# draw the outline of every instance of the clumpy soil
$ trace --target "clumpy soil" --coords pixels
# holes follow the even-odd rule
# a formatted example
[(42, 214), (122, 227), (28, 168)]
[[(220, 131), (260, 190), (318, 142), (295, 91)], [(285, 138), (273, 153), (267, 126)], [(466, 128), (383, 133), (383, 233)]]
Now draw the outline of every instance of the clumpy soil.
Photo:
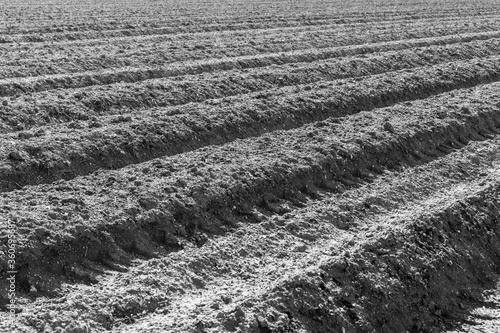
[[(178, 4), (148, 1), (140, 5), (117, 0), (106, 6), (70, 1), (57, 11), (46, 3), (20, 12), (20, 3), (5, 4), (5, 26), (0, 26), (0, 289), (0, 332), (115, 332), (392, 332), (494, 332), (499, 331), (500, 223), (500, 128), (499, 5), (487, 0), (466, 4), (456, 13), (456, 2), (431, 0), (409, 4), (394, 0), (394, 11), (379, 3), (367, 9), (365, 1), (323, 3), (298, 0), (263, 5), (240, 0), (227, 4), (188, 1)], [(9, 312), (8, 223), (16, 226), (16, 315)], [(89, 23), (89, 14), (102, 19)], [(223, 5), (230, 15), (220, 13)], [(50, 15), (50, 22), (39, 16)]]

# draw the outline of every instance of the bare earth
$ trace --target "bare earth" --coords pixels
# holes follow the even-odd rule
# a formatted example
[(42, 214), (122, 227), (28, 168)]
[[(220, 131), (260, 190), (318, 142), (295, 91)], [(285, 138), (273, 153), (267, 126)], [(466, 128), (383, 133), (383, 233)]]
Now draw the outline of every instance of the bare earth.
[(0, 332), (344, 332), (428, 332), (433, 333), (500, 332), (500, 3), (492, 0), (462, 1), (445, 0), (263, 1), (223, 0), (189, 1), (64, 0), (59, 3), (33, 0), (0, 0), (0, 263)]

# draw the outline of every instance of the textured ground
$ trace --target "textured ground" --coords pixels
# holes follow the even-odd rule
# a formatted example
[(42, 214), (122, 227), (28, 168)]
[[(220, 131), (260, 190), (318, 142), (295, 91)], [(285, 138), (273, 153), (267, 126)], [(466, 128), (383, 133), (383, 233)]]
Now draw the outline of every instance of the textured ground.
[[(287, 1), (74, 1), (0, 0), (0, 285), (0, 332), (9, 332), (429, 332), (500, 332), (500, 14), (498, 1), (423, 0)], [(15, 316), (9, 312), (9, 227), (15, 225)]]

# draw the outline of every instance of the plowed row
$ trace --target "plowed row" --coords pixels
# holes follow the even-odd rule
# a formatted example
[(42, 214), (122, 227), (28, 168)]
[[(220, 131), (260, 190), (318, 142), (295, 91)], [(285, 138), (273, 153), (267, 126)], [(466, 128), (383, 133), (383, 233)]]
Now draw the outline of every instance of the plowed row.
[[(456, 12), (457, 2), (428, 0), (412, 5), (396, 0), (363, 10), (366, 3), (292, 1), (284, 16), (282, 3), (241, 1), (183, 3), (147, 1), (143, 7), (124, 0), (111, 1), (99, 9), (94, 3), (80, 2), (73, 12), (82, 17), (68, 18), (70, 0), (58, 12), (48, 3), (37, 8), (54, 19), (22, 23), (10, 20), (0, 26), (6, 44), (0, 44), (0, 243), (0, 332), (299, 332), (438, 332), (468, 330), (460, 322), (473, 317), (485, 291), (497, 288), (500, 248), (500, 40), (496, 1), (481, 0)], [(8, 225), (15, 225), (16, 316), (8, 312)], [(14, 1), (5, 4), (8, 17), (22, 4)], [(84, 18), (99, 17), (92, 23), (85, 23)], [(228, 8), (223, 15), (213, 6)], [(131, 15), (122, 23), (126, 9)]]
[[(94, 3), (82, 2), (75, 5), (72, 1), (59, 3), (57, 7), (40, 5), (34, 0), (20, 2), (16, 1), (2, 1), (3, 13), (1, 31), (8, 35), (25, 35), (24, 40), (35, 42), (39, 41), (84, 38), (102, 36), (114, 36), (122, 36), (204, 31), (221, 31), (245, 29), (285, 27), (306, 25), (357, 23), (363, 24), (381, 21), (415, 20), (432, 18), (436, 20), (457, 17), (470, 17), (485, 16), (494, 13), (497, 5), (494, 1), (472, 4), (467, 1), (456, 2), (448, 1), (439, 8), (425, 8), (420, 4), (406, 4), (405, 8), (399, 8), (396, 12), (389, 7), (379, 8), (367, 6), (361, 1), (355, 1), (347, 8), (338, 8), (337, 4), (316, 2), (312, 4), (306, 4), (301, 1), (292, 1), (285, 3), (253, 2), (249, 4), (235, 3), (223, 3), (227, 16), (222, 18), (217, 8), (211, 1), (179, 4), (170, 0), (166, 5), (156, 4), (148, 5), (133, 3), (122, 3), (120, 7), (100, 5), (98, 10)], [(162, 11), (162, 16), (158, 17), (158, 11)], [(97, 16), (98, 20), (88, 19)], [(267, 8), (264, 13), (260, 7)], [(292, 9), (296, 14), (289, 14)], [(6, 41), (11, 41), (7, 36)]]
[(60, 178), (68, 179), (102, 168), (114, 169), (160, 156), (175, 154), (211, 144), (221, 144), (235, 139), (256, 136), (269, 131), (296, 127), (306, 123), (331, 117), (340, 117), (363, 110), (368, 110), (404, 100), (410, 100), (457, 88), (493, 81), (499, 79), (498, 56), (477, 60), (449, 63), (408, 71), (396, 71), (354, 80), (325, 81), (305, 86), (300, 85), (227, 99), (213, 100), (199, 105), (187, 104), (178, 108), (155, 109), (111, 117), (96, 118), (84, 113), (87, 119), (65, 125), (46, 126), (27, 132), (3, 135), (5, 143), (0, 149), (5, 156), (15, 152), (21, 154), (22, 160), (6, 160), (1, 164), (4, 177), (1, 190), (8, 190), (27, 184), (43, 183)]
[[(147, 66), (162, 66), (166, 63), (194, 61), (210, 58), (228, 58), (304, 50), (321, 50), (330, 46), (347, 46), (404, 40), (410, 38), (426, 38), (465, 33), (494, 33), (500, 30), (498, 16), (490, 20), (481, 20), (477, 22), (477, 28), (471, 28), (470, 23), (456, 22), (443, 23), (436, 27), (430, 27), (428, 22), (406, 27), (397, 25), (388, 27), (384, 26), (367, 31), (360, 27), (323, 29), (303, 32), (295, 29), (287, 31), (276, 30), (270, 34), (259, 34), (260, 30), (252, 33), (243, 32), (238, 35), (232, 34), (223, 35), (202, 33), (193, 36), (177, 35), (172, 37), (153, 39), (120, 39), (116, 42), (99, 40), (95, 46), (88, 42), (54, 44), (50, 43), (37, 47), (34, 55), (23, 46), (7, 48), (4, 68), (0, 74), (2, 78), (48, 74), (56, 74), (130, 66), (138, 67)], [(139, 46), (139, 48), (130, 47), (131, 42)], [(214, 42), (204, 42), (208, 38)]]
[[(487, 55), (495, 52), (500, 32), (491, 32), (458, 36), (454, 35), (435, 38), (425, 38), (374, 44), (366, 44), (358, 46), (329, 48), (316, 50), (304, 50), (281, 53), (275, 53), (227, 58), (220, 60), (212, 59), (187, 63), (174, 63), (168, 66), (139, 68), (127, 67), (114, 70), (93, 72), (89, 71), (74, 74), (42, 75), (20, 81), (19, 79), (7, 79), (0, 81), (0, 96), (5, 97), (54, 89), (77, 88), (98, 85), (106, 85), (115, 83), (136, 82), (157, 78), (167, 78), (206, 73), (216, 73), (220, 71), (256, 69), (274, 65), (284, 67), (281, 71), (287, 74), (290, 68), (285, 66), (303, 66), (308, 63), (312, 67), (334, 60), (346, 62), (352, 57), (379, 57), (387, 52), (402, 50), (395, 54), (390, 52), (393, 57), (398, 56), (400, 61), (419, 55), (425, 57), (428, 62), (432, 56), (436, 57), (435, 61), (439, 61), (439, 56), (448, 56), (447, 60), (451, 60), (455, 57), (464, 56), (459, 53), (466, 52)], [(383, 59), (385, 65), (398, 66), (403, 67), (404, 63), (393, 63), (391, 59)], [(273, 68), (268, 75), (280, 75), (279, 71)], [(367, 70), (359, 69), (358, 75), (367, 74)], [(350, 71), (356, 70), (358, 65), (354, 64)], [(37, 64), (38, 71), (41, 64)], [(464, 43), (459, 45), (453, 44)]]

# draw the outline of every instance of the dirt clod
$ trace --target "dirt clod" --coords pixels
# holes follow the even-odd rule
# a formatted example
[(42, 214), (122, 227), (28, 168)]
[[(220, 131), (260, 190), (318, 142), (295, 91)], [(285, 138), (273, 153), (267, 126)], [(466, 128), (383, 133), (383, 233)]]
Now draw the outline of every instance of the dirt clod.
[(390, 122), (385, 122), (384, 125), (384, 130), (390, 133), (394, 133), (395, 130), (393, 126)]
[(18, 151), (13, 151), (9, 153), (8, 157), (13, 160), (19, 161), (23, 161), (25, 159), (22, 154)]
[[(500, 2), (491, 0), (460, 1), (444, 0), (394, 1), (380, 0), (334, 0), (248, 1), (244, 0), (126, 1), (60, 1), (2, 1), (1, 39), (10, 41), (0, 48), (0, 217), (0, 332), (26, 333), (101, 332), (244, 333), (346, 332), (418, 333), (496, 332), (500, 326), (500, 204)], [(8, 310), (13, 288), (16, 296), (15, 316)]]

